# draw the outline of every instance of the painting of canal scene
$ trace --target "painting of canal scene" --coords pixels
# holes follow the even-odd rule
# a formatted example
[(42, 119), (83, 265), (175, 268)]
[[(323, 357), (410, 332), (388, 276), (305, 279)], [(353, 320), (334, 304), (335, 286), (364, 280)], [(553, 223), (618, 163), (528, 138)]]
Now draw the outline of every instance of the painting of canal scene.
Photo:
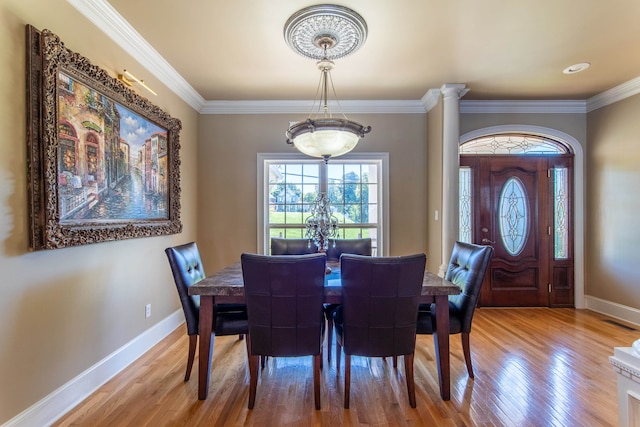
[(167, 219), (167, 131), (101, 94), (76, 81), (61, 71), (58, 75), (58, 200), (61, 223), (89, 220), (146, 219)]
[(28, 25), (27, 61), (29, 78), (27, 89), (30, 106), (28, 114), (29, 190), (31, 229), (31, 249), (52, 249), (106, 241), (177, 233), (181, 231), (179, 215), (179, 141), (180, 121), (171, 117), (79, 54), (67, 50), (57, 36), (47, 30), (39, 31)]

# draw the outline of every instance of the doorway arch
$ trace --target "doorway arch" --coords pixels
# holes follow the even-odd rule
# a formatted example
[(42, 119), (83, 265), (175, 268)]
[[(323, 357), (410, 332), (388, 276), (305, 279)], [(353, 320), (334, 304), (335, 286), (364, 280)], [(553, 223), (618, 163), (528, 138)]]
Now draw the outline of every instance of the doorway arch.
[(574, 200), (574, 282), (574, 302), (575, 308), (585, 308), (584, 297), (584, 235), (585, 221), (584, 154), (583, 147), (577, 139), (566, 133), (555, 129), (532, 125), (501, 125), (477, 129), (461, 135), (459, 139), (459, 145), (480, 137), (498, 134), (513, 133), (519, 133), (536, 135), (556, 140), (566, 144), (574, 151), (574, 186), (573, 190)]

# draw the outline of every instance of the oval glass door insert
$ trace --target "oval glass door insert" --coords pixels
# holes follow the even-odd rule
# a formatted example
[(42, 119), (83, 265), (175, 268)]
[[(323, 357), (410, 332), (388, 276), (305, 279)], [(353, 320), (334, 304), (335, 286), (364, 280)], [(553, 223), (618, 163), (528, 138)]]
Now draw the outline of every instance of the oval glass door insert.
[(513, 176), (507, 179), (500, 193), (500, 197), (498, 203), (499, 221), (499, 229), (501, 240), (508, 253), (512, 256), (516, 256), (522, 251), (527, 240), (528, 235), (529, 209), (527, 196), (525, 187), (518, 177)]

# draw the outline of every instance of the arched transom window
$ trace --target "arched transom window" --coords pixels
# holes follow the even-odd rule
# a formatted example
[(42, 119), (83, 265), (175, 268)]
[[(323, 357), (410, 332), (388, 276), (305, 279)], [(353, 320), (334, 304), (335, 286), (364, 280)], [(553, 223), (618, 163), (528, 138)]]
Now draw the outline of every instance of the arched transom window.
[(571, 154), (570, 148), (561, 142), (540, 136), (524, 134), (497, 134), (480, 137), (466, 142), (460, 146), (460, 154), (483, 155), (546, 155)]

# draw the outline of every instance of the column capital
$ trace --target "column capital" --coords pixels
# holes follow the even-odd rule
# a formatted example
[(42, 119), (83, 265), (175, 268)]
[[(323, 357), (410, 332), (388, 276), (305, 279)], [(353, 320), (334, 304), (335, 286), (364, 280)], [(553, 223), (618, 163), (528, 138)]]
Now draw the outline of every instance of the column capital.
[(449, 98), (453, 97), (457, 99), (461, 98), (468, 93), (469, 89), (467, 89), (465, 84), (443, 84), (440, 90), (444, 98)]

